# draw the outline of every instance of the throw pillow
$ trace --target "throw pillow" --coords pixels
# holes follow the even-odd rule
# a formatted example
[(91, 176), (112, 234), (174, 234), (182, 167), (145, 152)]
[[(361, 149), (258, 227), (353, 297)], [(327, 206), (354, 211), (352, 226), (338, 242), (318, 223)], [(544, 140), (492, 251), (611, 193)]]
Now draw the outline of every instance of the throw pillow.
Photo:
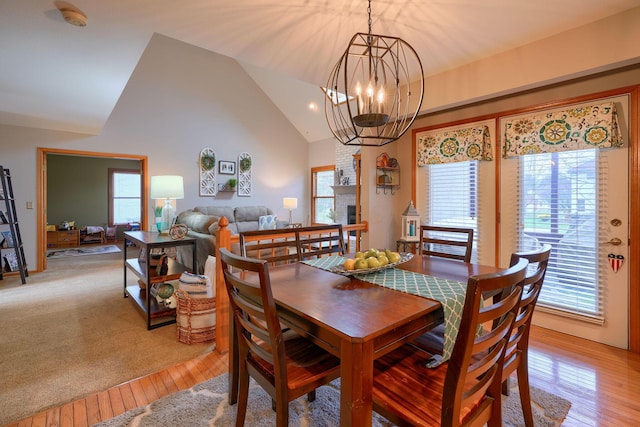
[(259, 219), (259, 230), (275, 230), (276, 228), (276, 215), (266, 215), (264, 216), (260, 216)]

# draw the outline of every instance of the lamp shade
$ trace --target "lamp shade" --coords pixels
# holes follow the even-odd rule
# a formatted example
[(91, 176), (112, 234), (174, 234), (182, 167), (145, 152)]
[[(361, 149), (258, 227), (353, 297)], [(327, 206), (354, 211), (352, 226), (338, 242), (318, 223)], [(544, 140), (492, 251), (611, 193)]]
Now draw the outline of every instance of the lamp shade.
[(283, 198), (283, 208), (290, 209), (297, 209), (297, 198)]
[(150, 197), (153, 199), (180, 199), (184, 198), (184, 191), (183, 178), (182, 176), (168, 175), (163, 175), (159, 176), (151, 176), (151, 186)]

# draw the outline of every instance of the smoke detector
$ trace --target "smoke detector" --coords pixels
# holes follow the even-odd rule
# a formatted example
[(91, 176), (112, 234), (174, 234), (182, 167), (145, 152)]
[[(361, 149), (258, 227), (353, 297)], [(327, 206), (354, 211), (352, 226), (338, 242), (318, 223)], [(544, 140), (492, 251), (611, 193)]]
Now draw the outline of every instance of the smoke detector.
[(87, 23), (87, 17), (81, 11), (67, 7), (61, 7), (59, 9), (65, 21), (70, 24), (76, 26), (81, 27), (85, 27)]

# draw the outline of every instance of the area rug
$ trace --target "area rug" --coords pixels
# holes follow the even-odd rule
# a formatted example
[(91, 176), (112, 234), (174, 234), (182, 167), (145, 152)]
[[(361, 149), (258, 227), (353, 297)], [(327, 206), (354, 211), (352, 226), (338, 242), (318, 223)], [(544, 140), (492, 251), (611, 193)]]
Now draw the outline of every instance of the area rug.
[(47, 251), (47, 258), (51, 259), (56, 258), (75, 256), (93, 255), (118, 252), (122, 251), (115, 245), (107, 245), (105, 246), (79, 247), (75, 248), (61, 249), (55, 249)]
[[(191, 388), (163, 398), (151, 404), (124, 413), (119, 416), (95, 425), (97, 427), (190, 427), (230, 426), (235, 424), (237, 405), (229, 406), (227, 398), (228, 374), (224, 374)], [(318, 389), (316, 401), (310, 403), (305, 396), (289, 404), (289, 425), (302, 426), (339, 426), (340, 384), (339, 379)], [(572, 405), (569, 401), (533, 387), (532, 394), (535, 427), (560, 426)], [(275, 425), (275, 413), (271, 408), (271, 398), (252, 379), (250, 389), (248, 410), (244, 425), (270, 427)], [(524, 426), (521, 413), (517, 385), (513, 380), (516, 390), (512, 390), (509, 397), (503, 397), (503, 426), (514, 427)], [(372, 426), (387, 427), (394, 425), (374, 412)]]
[[(214, 348), (214, 342), (188, 345), (178, 342), (175, 324), (147, 331), (145, 319), (132, 301), (123, 297), (123, 261), (121, 252), (97, 256), (69, 257), (48, 260), (46, 272), (30, 274), (26, 284), (22, 285), (19, 276), (6, 276), (0, 283), (0, 323), (3, 327), (0, 336), (0, 427), (24, 418), (110, 388), (135, 378), (150, 374), (206, 354)], [(130, 274), (133, 285), (136, 276)]]

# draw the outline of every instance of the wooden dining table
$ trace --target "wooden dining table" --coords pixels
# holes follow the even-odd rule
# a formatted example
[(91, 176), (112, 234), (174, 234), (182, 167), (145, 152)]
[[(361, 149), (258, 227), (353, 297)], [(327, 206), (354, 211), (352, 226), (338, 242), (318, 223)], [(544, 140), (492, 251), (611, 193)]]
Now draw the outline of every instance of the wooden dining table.
[[(283, 324), (309, 339), (341, 359), (340, 426), (370, 426), (372, 422), (372, 399), (373, 365), (375, 359), (443, 322), (443, 310), (440, 302), (376, 285), (352, 276), (346, 276), (302, 263), (294, 263), (269, 268), (272, 290)], [(496, 272), (497, 268), (438, 258), (416, 255), (410, 261), (394, 267), (423, 274), (466, 283), (470, 275)], [(235, 345), (235, 331), (232, 325), (229, 338), (231, 345), (229, 395), (230, 403), (235, 403), (237, 396), (237, 349)]]

